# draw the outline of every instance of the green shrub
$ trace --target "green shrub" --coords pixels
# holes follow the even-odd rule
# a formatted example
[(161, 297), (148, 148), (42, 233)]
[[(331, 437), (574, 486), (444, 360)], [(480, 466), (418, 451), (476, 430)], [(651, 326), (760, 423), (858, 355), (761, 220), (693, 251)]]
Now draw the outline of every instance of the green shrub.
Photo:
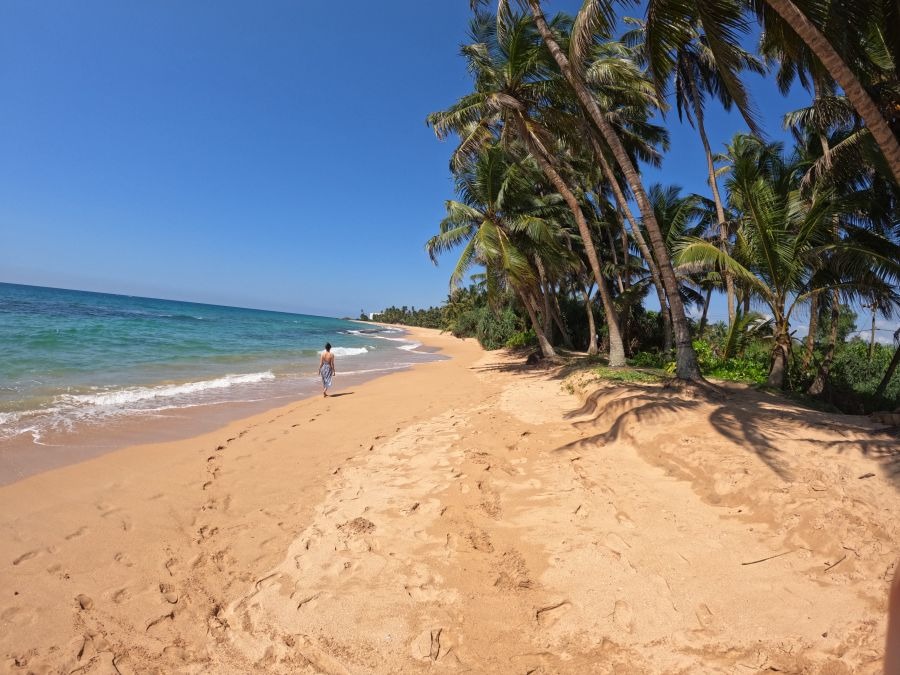
[(665, 381), (666, 377), (664, 373), (660, 372), (650, 372), (626, 368), (612, 368), (605, 366), (601, 366), (594, 369), (594, 373), (601, 379), (611, 381), (634, 383), (655, 383)]
[(720, 379), (761, 384), (767, 380), (770, 364), (747, 358), (735, 358), (723, 361), (704, 373), (712, 377)]
[(837, 351), (832, 368), (830, 382), (833, 403), (847, 412), (856, 413), (871, 412), (881, 409), (892, 409), (900, 405), (900, 368), (896, 371), (888, 385), (884, 395), (881, 399), (876, 399), (874, 393), (885, 373), (894, 353), (894, 346), (876, 344), (870, 359), (869, 354), (869, 346), (864, 340), (854, 339), (844, 345)]
[(642, 351), (635, 354), (629, 361), (629, 365), (636, 367), (663, 368), (667, 365), (671, 357), (667, 354), (655, 352)]
[(496, 313), (486, 306), (478, 310), (478, 318), (476, 336), (482, 346), (489, 351), (504, 347), (511, 337), (522, 330), (521, 321), (512, 309), (506, 308)]
[(505, 347), (512, 349), (516, 349), (533, 345), (537, 343), (537, 339), (533, 330), (529, 329), (530, 330), (515, 332), (506, 342)]
[(711, 344), (704, 340), (694, 340), (693, 345), (701, 371), (705, 373), (721, 364), (721, 361), (716, 354)]

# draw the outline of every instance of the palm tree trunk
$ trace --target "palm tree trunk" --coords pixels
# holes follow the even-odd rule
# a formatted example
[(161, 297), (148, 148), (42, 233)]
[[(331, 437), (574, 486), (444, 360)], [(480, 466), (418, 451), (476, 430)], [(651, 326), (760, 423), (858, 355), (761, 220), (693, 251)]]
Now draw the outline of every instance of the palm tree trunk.
[(519, 294), (530, 320), (542, 353), (545, 358), (552, 359), (556, 359), (556, 354), (543, 329), (539, 321), (533, 305), (534, 300), (529, 293), (520, 290)]
[[(702, 112), (697, 96), (696, 84), (691, 78), (690, 83), (695, 92), (693, 97), (698, 131), (703, 145), (706, 157), (709, 182), (713, 197), (719, 229), (719, 241), (720, 249), (723, 253), (727, 253), (728, 243), (728, 234), (724, 211), (717, 183), (712, 152), (705, 130)], [(726, 288), (726, 294), (729, 325), (735, 320), (735, 292), (733, 276), (729, 270), (724, 270), (724, 277)]]
[(560, 332), (564, 346), (569, 349), (573, 349), (574, 347), (571, 336), (562, 319), (562, 313), (556, 293), (552, 293), (550, 309), (554, 322)]
[[(610, 185), (619, 208), (631, 226), (632, 235), (641, 254), (647, 264), (660, 306), (660, 311), (663, 321), (664, 342), (663, 346), (666, 353), (673, 350), (672, 322), (665, 291), (659, 269), (645, 241), (626, 199), (604, 154), (602, 149), (593, 134), (589, 134), (594, 149), (594, 153), (601, 166), (602, 171)], [(628, 253), (627, 246), (623, 246), (626, 265), (628, 260)], [(622, 229), (627, 241), (627, 232), (622, 222)]]
[(604, 228), (606, 232), (612, 258), (613, 264), (615, 268), (616, 282), (620, 294), (624, 293), (625, 289), (620, 264), (619, 266), (619, 261), (614, 238), (611, 229), (607, 228)]
[(884, 376), (876, 389), (874, 394), (876, 399), (883, 397), (890, 382), (900, 362), (900, 345), (895, 350), (895, 352)]
[(871, 330), (870, 343), (868, 353), (868, 357), (871, 362), (874, 355), (875, 344), (876, 338), (876, 306), (874, 303), (872, 306), (872, 313)]
[(609, 366), (620, 367), (626, 365), (624, 348), (621, 336), (618, 317), (616, 313), (612, 297), (605, 285), (597, 252), (586, 220), (577, 199), (528, 130), (527, 124), (522, 117), (516, 115), (515, 120), (519, 134), (547, 177), (564, 200), (574, 217), (586, 251), (587, 256), (599, 290), (609, 333)]
[(676, 374), (679, 379), (703, 381), (692, 345), (689, 327), (673, 267), (660, 229), (636, 169), (614, 129), (604, 117), (588, 88), (572, 68), (549, 29), (538, 0), (527, 0), (533, 17), (544, 42), (591, 119), (612, 151), (637, 202), (650, 238), (651, 248), (660, 271), (671, 314), (676, 344)]
[(587, 353), (592, 356), (598, 353), (596, 326), (593, 314), (593, 308), (591, 300), (590, 289), (586, 288), (584, 294), (586, 311), (588, 320), (589, 335), (588, 348)]
[(808, 395), (819, 396), (824, 392), (834, 358), (838, 331), (838, 326), (840, 314), (840, 297), (838, 289), (832, 289), (832, 303), (830, 316), (831, 322), (828, 345), (827, 343), (824, 357), (816, 376), (807, 391)]
[(900, 144), (875, 103), (863, 87), (855, 75), (828, 40), (791, 0), (766, 0), (767, 4), (786, 22), (815, 55), (842, 89), (878, 144), (888, 164), (897, 184), (900, 184)]
[(539, 273), (539, 279), (540, 295), (543, 302), (543, 312), (542, 314), (545, 330), (549, 337), (552, 337), (553, 326), (549, 292), (544, 266), (541, 262), (539, 257), (535, 256), (534, 260)]
[(784, 388), (790, 350), (790, 338), (787, 332), (788, 328), (786, 324), (780, 322), (776, 325), (775, 344), (772, 359), (772, 363), (768, 377), (767, 386), (781, 389)]
[(703, 339), (703, 335), (707, 324), (707, 316), (711, 298), (712, 290), (711, 285), (706, 292), (701, 319), (699, 324), (698, 333), (698, 339)]
[(815, 345), (815, 336), (817, 331), (818, 315), (818, 308), (819, 294), (817, 292), (812, 295), (810, 310), (810, 319), (806, 341), (805, 350), (801, 368), (806, 371), (811, 363)]
[[(836, 349), (840, 311), (840, 292), (834, 287), (831, 293), (831, 323), (828, 342), (823, 360), (813, 381), (808, 388), (807, 393), (816, 396), (822, 395), (826, 388)], [(827, 136), (820, 133), (820, 141), (822, 146), (823, 156), (826, 166), (830, 169), (832, 165), (831, 152)], [(839, 238), (838, 220), (835, 214), (832, 224), (832, 234), (835, 240)], [(814, 78), (813, 82), (816, 99), (818, 96), (818, 84)]]

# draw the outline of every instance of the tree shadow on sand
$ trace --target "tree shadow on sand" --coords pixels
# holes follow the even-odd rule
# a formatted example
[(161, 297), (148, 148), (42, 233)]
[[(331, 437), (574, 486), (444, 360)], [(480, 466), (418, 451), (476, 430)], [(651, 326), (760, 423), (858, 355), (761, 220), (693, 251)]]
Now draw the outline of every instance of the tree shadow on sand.
[[(757, 455), (776, 475), (787, 481), (792, 480), (788, 458), (780, 447), (787, 441), (813, 443), (825, 450), (841, 453), (856, 451), (877, 461), (896, 487), (900, 490), (900, 437), (896, 428), (876, 428), (863, 418), (856, 424), (852, 418), (804, 408), (779, 396), (741, 386), (726, 385), (718, 389), (719, 394), (687, 385), (646, 385), (629, 383), (604, 386), (590, 394), (582, 406), (566, 415), (578, 429), (601, 428), (599, 432), (560, 447), (558, 452), (621, 440), (636, 443), (632, 431), (641, 427), (656, 426), (663, 428), (681, 414), (691, 413), (704, 415), (712, 427), (723, 439)], [(802, 436), (803, 430), (825, 430), (843, 436), (844, 440), (826, 441)]]

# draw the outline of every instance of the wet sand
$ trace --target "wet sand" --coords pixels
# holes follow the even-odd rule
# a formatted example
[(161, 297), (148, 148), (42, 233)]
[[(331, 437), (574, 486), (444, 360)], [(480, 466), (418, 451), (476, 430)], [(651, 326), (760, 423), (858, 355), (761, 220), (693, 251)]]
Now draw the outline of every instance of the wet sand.
[(127, 448), (0, 487), (0, 672), (367, 673), (473, 672), (502, 673), (879, 673), (883, 646), (887, 592), (900, 549), (900, 455), (897, 438), (869, 420), (810, 411), (736, 385), (714, 400), (679, 388), (601, 383), (551, 370), (524, 368), (511, 358), (433, 331), (414, 330), (415, 337), (453, 357), (336, 392), (349, 395), (300, 401), (189, 439)]

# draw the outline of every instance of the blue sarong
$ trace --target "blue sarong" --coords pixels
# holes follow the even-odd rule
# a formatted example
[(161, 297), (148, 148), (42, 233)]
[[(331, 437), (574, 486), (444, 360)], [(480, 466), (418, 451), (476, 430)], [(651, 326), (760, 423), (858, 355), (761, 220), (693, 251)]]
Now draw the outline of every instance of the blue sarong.
[(322, 379), (323, 386), (326, 390), (332, 388), (333, 369), (332, 365), (326, 362), (321, 365), (320, 371), (320, 375)]

